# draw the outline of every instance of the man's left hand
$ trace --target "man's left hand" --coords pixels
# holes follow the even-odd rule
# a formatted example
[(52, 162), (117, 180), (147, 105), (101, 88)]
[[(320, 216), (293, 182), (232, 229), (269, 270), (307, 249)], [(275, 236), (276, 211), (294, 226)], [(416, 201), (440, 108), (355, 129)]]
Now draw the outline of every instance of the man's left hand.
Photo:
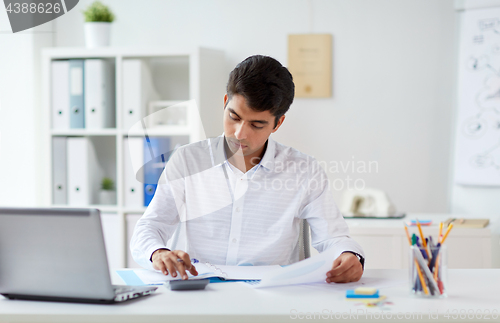
[(333, 282), (338, 283), (342, 283), (355, 282), (359, 280), (363, 274), (363, 270), (362, 265), (357, 256), (348, 252), (346, 252), (341, 254), (338, 258), (334, 260), (332, 270), (328, 271), (326, 275), (327, 277), (326, 282), (329, 283)]

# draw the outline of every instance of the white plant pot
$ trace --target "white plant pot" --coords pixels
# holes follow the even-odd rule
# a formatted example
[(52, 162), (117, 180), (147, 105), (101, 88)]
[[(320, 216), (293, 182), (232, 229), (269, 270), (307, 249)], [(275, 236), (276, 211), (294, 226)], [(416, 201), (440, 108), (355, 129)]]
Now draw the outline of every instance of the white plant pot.
[(109, 46), (110, 42), (110, 35), (111, 23), (107, 22), (86, 22), (84, 25), (85, 38), (86, 48), (93, 48)]
[(105, 190), (101, 190), (99, 196), (99, 201), (101, 205), (115, 205), (116, 203), (116, 193), (115, 191)]

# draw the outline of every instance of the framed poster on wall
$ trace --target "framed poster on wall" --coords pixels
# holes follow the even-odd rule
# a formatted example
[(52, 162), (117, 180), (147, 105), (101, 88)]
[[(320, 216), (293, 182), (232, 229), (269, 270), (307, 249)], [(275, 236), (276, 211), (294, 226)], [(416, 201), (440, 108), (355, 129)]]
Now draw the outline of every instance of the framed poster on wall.
[(302, 98), (322, 98), (331, 97), (332, 93), (332, 36), (329, 34), (294, 34), (288, 36), (288, 68), (293, 77), (295, 85), (295, 97)]

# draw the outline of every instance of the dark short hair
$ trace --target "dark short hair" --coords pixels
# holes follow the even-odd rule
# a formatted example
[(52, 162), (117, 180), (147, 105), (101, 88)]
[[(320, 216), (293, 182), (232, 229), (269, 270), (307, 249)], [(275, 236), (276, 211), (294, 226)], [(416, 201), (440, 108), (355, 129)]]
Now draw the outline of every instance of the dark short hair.
[(275, 118), (275, 128), (280, 117), (286, 113), (293, 101), (294, 95), (294, 85), (292, 76), (286, 67), (282, 66), (280, 62), (271, 57), (260, 55), (255, 55), (247, 58), (236, 66), (234, 70), (230, 73), (226, 89), (229, 100), (236, 94), (243, 96), (247, 100), (247, 104), (255, 111), (269, 111)]

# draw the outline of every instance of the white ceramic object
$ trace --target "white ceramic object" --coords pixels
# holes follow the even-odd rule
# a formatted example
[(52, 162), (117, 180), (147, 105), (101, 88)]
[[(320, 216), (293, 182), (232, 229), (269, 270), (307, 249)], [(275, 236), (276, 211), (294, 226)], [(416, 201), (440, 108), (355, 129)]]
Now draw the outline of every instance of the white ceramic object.
[(340, 209), (343, 214), (347, 216), (370, 216), (387, 217), (394, 216), (396, 212), (396, 208), (389, 198), (386, 192), (376, 189), (367, 189), (359, 190), (351, 189), (344, 192), (343, 197), (342, 205)]
[(109, 46), (110, 42), (110, 37), (111, 23), (107, 22), (86, 22), (84, 25), (86, 48), (93, 48)]
[(116, 193), (115, 191), (105, 190), (101, 190), (99, 196), (99, 201), (101, 205), (115, 205), (116, 203)]

